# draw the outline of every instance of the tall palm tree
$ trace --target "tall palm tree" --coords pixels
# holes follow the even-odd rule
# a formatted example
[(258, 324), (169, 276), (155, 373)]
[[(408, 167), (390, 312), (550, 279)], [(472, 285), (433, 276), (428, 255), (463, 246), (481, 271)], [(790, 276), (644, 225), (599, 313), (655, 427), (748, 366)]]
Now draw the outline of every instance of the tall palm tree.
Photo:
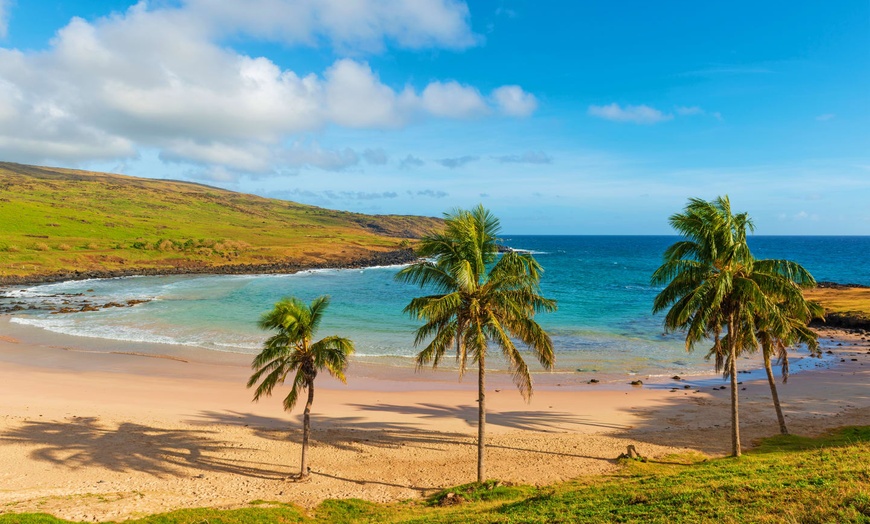
[(818, 334), (807, 327), (808, 323), (815, 318), (823, 318), (824, 309), (817, 302), (806, 301), (794, 311), (787, 310), (784, 304), (777, 304), (773, 315), (766, 319), (760, 319), (757, 335), (763, 354), (764, 365), (781, 434), (789, 434), (779, 398), (771, 363), (772, 357), (776, 357), (781, 367), (781, 372), (783, 383), (787, 381), (789, 374), (788, 348), (797, 344), (805, 344), (813, 355), (819, 355)]
[(783, 304), (786, 311), (797, 311), (805, 301), (800, 289), (813, 283), (811, 275), (797, 263), (783, 260), (754, 260), (746, 241), (747, 232), (755, 229), (746, 213), (732, 214), (728, 196), (709, 202), (699, 199), (691, 199), (683, 211), (670, 217), (670, 223), (684, 238), (665, 250), (663, 264), (654, 273), (651, 280), (654, 285), (666, 285), (654, 300), (653, 312), (667, 310), (664, 323), (667, 330), (685, 330), (687, 351), (693, 349), (695, 344), (705, 338), (714, 340), (710, 353), (716, 357), (716, 369), (730, 379), (731, 395), (732, 456), (741, 455), (736, 361), (740, 352), (756, 350), (759, 345), (757, 321), (772, 318), (779, 304)]
[(251, 388), (258, 383), (253, 400), (257, 401), (263, 395), (270, 396), (275, 386), (283, 383), (289, 374), (294, 373), (290, 390), (283, 402), (284, 409), (289, 412), (293, 409), (301, 392), (307, 389), (307, 401), (304, 409), (301, 463), (299, 480), (308, 479), (308, 452), (310, 432), (310, 412), (314, 397), (314, 381), (319, 371), (325, 370), (344, 383), (348, 357), (355, 349), (352, 340), (332, 335), (312, 343), (312, 339), (330, 302), (328, 295), (315, 298), (309, 305), (294, 297), (285, 298), (275, 304), (274, 309), (264, 314), (259, 321), (260, 329), (277, 331), (264, 342), (263, 349), (253, 360), (251, 368), (255, 371), (248, 381), (247, 387)]
[(555, 302), (540, 295), (539, 285), (542, 268), (530, 254), (509, 252), (498, 257), (497, 235), (500, 227), (498, 219), (481, 205), (471, 210), (458, 209), (445, 215), (445, 230), (422, 238), (418, 253), (424, 260), (400, 270), (397, 280), (431, 288), (435, 294), (412, 299), (404, 311), (425, 322), (416, 332), (415, 346), (427, 343), (416, 358), (418, 368), (430, 363), (437, 368), (447, 350), (454, 349), (461, 379), (470, 361), (478, 366), (479, 413), (477, 482), (485, 481), (485, 434), (486, 430), (485, 377), (487, 351), (490, 343), (495, 343), (507, 362), (515, 384), (527, 402), (532, 394), (532, 380), (527, 366), (513, 340), (519, 340), (529, 348), (544, 368), (551, 369), (554, 363), (552, 340), (533, 318), (536, 313), (556, 310)]

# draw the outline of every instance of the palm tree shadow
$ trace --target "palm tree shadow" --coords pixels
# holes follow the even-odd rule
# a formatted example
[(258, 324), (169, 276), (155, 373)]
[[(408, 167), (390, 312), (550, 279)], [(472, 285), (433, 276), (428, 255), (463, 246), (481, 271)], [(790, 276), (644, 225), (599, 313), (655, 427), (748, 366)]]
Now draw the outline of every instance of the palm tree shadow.
[[(446, 444), (473, 445), (472, 437), (465, 433), (422, 430), (408, 423), (378, 421), (355, 416), (331, 417), (312, 414), (312, 446), (330, 446), (341, 450), (358, 451), (366, 446), (384, 448), (416, 447), (435, 450)], [(232, 424), (246, 426), (256, 437), (273, 440), (301, 442), (301, 414), (284, 419), (263, 416), (233, 411), (220, 412), (204, 411), (187, 422), (195, 425)]]
[[(718, 391), (703, 387), (703, 396), (690, 391), (676, 390), (673, 396), (653, 407), (646, 408), (640, 412), (629, 411), (637, 420), (630, 430), (617, 432), (613, 435), (651, 444), (692, 449), (708, 455), (726, 455), (730, 450), (730, 390)], [(870, 408), (866, 407), (870, 398), (870, 393), (856, 395), (852, 393), (847, 397), (813, 397), (811, 392), (803, 393), (796, 389), (785, 392), (783, 403), (790, 431), (797, 435), (818, 432), (819, 422), (831, 416), (831, 427), (846, 423), (859, 425), (870, 419)], [(758, 380), (750, 392), (740, 391), (740, 428), (744, 449), (749, 448), (760, 439), (780, 434), (767, 383)], [(823, 376), (813, 377), (808, 374), (805, 380), (831, 381), (831, 392), (841, 387), (845, 391), (868, 391), (864, 376)], [(839, 411), (845, 413), (849, 406), (866, 406), (848, 412), (851, 419), (833, 418)]]
[(104, 425), (95, 417), (84, 417), (62, 422), (27, 421), (20, 426), (0, 434), (0, 445), (22, 444), (37, 447), (29, 453), (31, 459), (74, 470), (89, 467), (98, 467), (117, 472), (142, 472), (158, 477), (186, 475), (185, 468), (208, 472), (221, 472), (265, 479), (278, 479), (286, 477), (287, 471), (276, 471), (277, 465), (251, 462), (227, 457), (226, 452), (236, 453), (245, 449), (228, 445), (212, 438), (213, 431), (163, 429), (125, 421), (113, 429)]
[[(367, 447), (394, 448), (411, 447), (439, 451), (447, 444), (467, 446), (476, 446), (475, 436), (469, 433), (422, 429), (411, 423), (379, 421), (361, 417), (323, 417), (312, 415), (317, 419), (312, 428), (313, 446), (329, 446), (342, 450), (359, 451)], [(284, 419), (231, 411), (222, 412), (204, 411), (197, 418), (187, 421), (192, 424), (227, 424), (244, 425), (259, 438), (297, 442), (301, 440), (300, 419), (298, 415)], [(529, 412), (505, 412), (488, 415), (488, 423), (519, 430), (568, 432), (565, 426), (575, 424), (626, 430), (627, 426), (591, 422), (572, 414), (533, 411)], [(370, 411), (388, 411), (407, 414), (423, 414), (428, 418), (465, 418), (469, 425), (476, 425), (477, 409), (471, 406), (450, 407), (430, 404), (419, 404), (414, 406), (380, 405), (355, 405)], [(610, 461), (599, 456), (587, 455), (488, 443), (487, 447), (539, 454)]]
[[(578, 426), (584, 426), (620, 430), (625, 430), (629, 426), (601, 422), (589, 419), (572, 413), (536, 410), (538, 411), (507, 411), (487, 413), (486, 420), (488, 425), (500, 426), (511, 429), (544, 432), (566, 432)], [(477, 427), (478, 407), (469, 405), (459, 406), (449, 406), (427, 403), (408, 405), (384, 404), (353, 404), (352, 406), (362, 411), (387, 412), (415, 416), (426, 419), (463, 419), (469, 427)]]

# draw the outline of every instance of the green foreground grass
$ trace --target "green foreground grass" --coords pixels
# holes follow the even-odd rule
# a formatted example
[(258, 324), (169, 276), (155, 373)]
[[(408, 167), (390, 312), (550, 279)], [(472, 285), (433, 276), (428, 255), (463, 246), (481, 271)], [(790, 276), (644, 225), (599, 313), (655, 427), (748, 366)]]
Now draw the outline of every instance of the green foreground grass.
[[(699, 456), (675, 456), (648, 462), (626, 460), (619, 473), (606, 478), (590, 477), (542, 488), (489, 484), (483, 485), (472, 484), (443, 491), (425, 501), (379, 504), (358, 500), (327, 500), (310, 512), (289, 504), (255, 501), (248, 507), (234, 510), (186, 509), (127, 522), (141, 524), (200, 523), (219, 524), (284, 523), (531, 523), (598, 522), (677, 523), (704, 522), (739, 523), (870, 523), (870, 427), (846, 427), (819, 438), (780, 436), (768, 439), (742, 457), (707, 460)], [(66, 521), (42, 514), (0, 514), (0, 524), (58, 524)], [(465, 500), (457, 505), (444, 506), (441, 502), (450, 492)]]
[(441, 226), (439, 219), (411, 216), (373, 215), (336, 211), (281, 200), (269, 199), (197, 184), (0, 162), (0, 271), (0, 277), (50, 274), (63, 271), (124, 270), (135, 268), (215, 267), (225, 265), (286, 263), (315, 264), (331, 261), (342, 261), (372, 251), (389, 251), (408, 246), (409, 240)]

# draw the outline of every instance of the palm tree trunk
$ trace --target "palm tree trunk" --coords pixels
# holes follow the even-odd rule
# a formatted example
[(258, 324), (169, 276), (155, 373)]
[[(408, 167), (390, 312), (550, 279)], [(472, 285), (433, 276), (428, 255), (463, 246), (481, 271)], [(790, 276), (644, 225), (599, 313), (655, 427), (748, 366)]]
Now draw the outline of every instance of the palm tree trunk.
[(738, 400), (737, 367), (736, 363), (737, 359), (737, 334), (736, 323), (734, 317), (734, 313), (731, 313), (729, 321), (730, 380), (731, 384), (731, 413), (732, 435), (732, 456), (737, 457), (741, 456), (740, 434), (739, 427)]
[(485, 398), (485, 353), (481, 352), (478, 360), (479, 368), (479, 415), (478, 438), (478, 464), (477, 479), (479, 483), (485, 482), (485, 435), (486, 421)]
[(732, 434), (732, 456), (739, 457), (741, 453), (738, 407), (738, 399), (737, 368), (736, 364), (737, 356), (736, 345), (733, 345), (731, 349), (730, 377), (731, 381), (731, 412)]
[(308, 454), (310, 431), (310, 413), (314, 398), (314, 382), (310, 380), (307, 386), (308, 392), (308, 397), (304, 411), (303, 418), (303, 436), (302, 445), (301, 466), (299, 478), (304, 479), (309, 476), (308, 469)]
[(764, 357), (764, 363), (771, 392), (772, 398), (779, 424), (781, 433), (785, 435), (789, 434), (782, 410), (771, 365), (770, 356), (768, 352), (765, 352)]

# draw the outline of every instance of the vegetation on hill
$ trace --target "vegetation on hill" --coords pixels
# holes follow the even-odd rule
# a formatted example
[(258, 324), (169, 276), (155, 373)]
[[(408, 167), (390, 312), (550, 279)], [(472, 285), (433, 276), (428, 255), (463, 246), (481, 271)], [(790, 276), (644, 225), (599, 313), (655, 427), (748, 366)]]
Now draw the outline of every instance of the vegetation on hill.
[(99, 173), (0, 162), (0, 277), (42, 275), (63, 272), (128, 270), (132, 268), (174, 269), (290, 263), (306, 266), (346, 261), (407, 247), (411, 240), (441, 226), (440, 219), (413, 216), (369, 215), (329, 210), (308, 205), (238, 193), (189, 182), (147, 179)]
[(832, 327), (855, 328), (870, 329), (870, 287), (861, 287), (849, 285), (836, 285), (825, 283), (816, 288), (804, 292), (807, 298), (821, 304), (825, 310), (825, 324)]
[[(426, 501), (380, 504), (357, 500), (327, 500), (311, 512), (286, 503), (251, 502), (250, 507), (230, 510), (189, 509), (127, 521), (132, 524), (157, 524), (206, 522), (230, 524), (269, 523), (541, 523), (584, 522), (657, 523), (745, 522), (766, 523), (870, 523), (870, 444), (870, 427), (850, 427), (816, 439), (783, 434), (763, 441), (760, 446), (739, 458), (705, 459), (699, 456), (678, 456), (647, 462), (624, 459), (624, 468), (611, 478), (589, 477), (547, 487), (505, 486), (492, 482), (462, 486), (441, 492)], [(0, 524), (59, 524), (68, 522), (46, 515), (0, 514)]]

